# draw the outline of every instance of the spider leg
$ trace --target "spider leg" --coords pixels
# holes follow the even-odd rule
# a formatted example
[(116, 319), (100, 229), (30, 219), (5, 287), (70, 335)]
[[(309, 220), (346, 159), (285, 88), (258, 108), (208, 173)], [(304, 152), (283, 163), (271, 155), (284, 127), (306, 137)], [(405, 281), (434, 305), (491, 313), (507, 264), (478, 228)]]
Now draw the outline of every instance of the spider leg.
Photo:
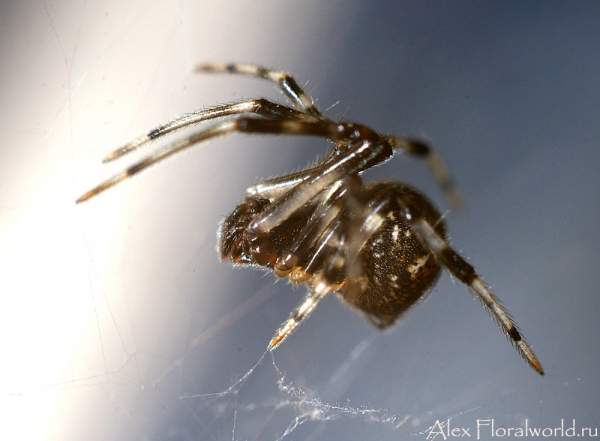
[[(393, 156), (393, 150), (389, 144), (375, 132), (365, 126), (349, 123), (342, 123), (338, 124), (325, 120), (320, 123), (308, 123), (291, 121), (284, 125), (298, 127), (300, 134), (325, 137), (335, 142), (339, 141), (347, 144), (346, 148), (327, 158), (318, 166), (313, 169), (309, 177), (276, 200), (259, 216), (250, 223), (247, 230), (257, 236), (263, 234), (277, 226), (330, 185), (347, 175), (356, 174), (387, 161)], [(267, 121), (255, 121), (261, 123)], [(294, 134), (290, 131), (285, 133)]]
[(280, 197), (294, 187), (309, 178), (314, 171), (314, 166), (300, 171), (277, 177), (258, 183), (247, 188), (244, 194), (244, 198), (245, 200), (257, 198), (263, 198), (268, 199), (272, 202)]
[(258, 183), (247, 188), (244, 194), (244, 200), (256, 198), (264, 198), (268, 199), (272, 202), (313, 175), (323, 169), (323, 166), (337, 156), (339, 150), (334, 150), (316, 165), (310, 166), (302, 170), (273, 178)]
[(258, 65), (240, 64), (199, 63), (196, 67), (196, 71), (204, 72), (229, 73), (247, 75), (268, 80), (277, 84), (281, 90), (300, 111), (307, 114), (315, 117), (322, 118), (323, 116), (320, 111), (316, 108), (311, 98), (308, 96), (291, 76), (284, 72), (265, 68)]
[[(343, 218), (337, 217), (339, 210), (335, 212), (336, 217), (329, 222), (318, 237), (318, 246), (310, 258), (314, 262), (322, 252), (326, 257), (323, 270), (317, 272), (307, 283), (311, 290), (305, 299), (282, 325), (276, 333), (269, 344), (268, 349), (273, 350), (283, 342), (317, 306), (318, 302), (328, 294), (338, 291), (344, 284), (348, 276), (357, 276), (351, 272), (358, 267), (360, 272), (360, 264), (355, 265), (356, 261), (361, 250), (369, 239), (379, 227), (386, 217), (379, 213), (386, 208), (389, 198), (361, 208), (362, 215), (358, 218)], [(355, 197), (352, 187), (357, 188), (348, 180), (347, 190), (341, 190), (339, 198), (334, 197), (330, 198), (331, 206), (342, 205), (344, 209), (352, 207)], [(307, 273), (312, 273), (310, 262), (305, 269)], [(331, 249), (335, 249), (335, 253), (329, 253)], [(323, 251), (327, 245), (330, 250)], [(340, 199), (345, 202), (340, 203)]]
[(448, 169), (438, 154), (426, 143), (418, 139), (412, 138), (403, 138), (390, 135), (384, 135), (387, 141), (395, 148), (401, 149), (411, 155), (419, 158), (425, 161), (430, 170), (437, 182), (451, 208), (458, 209), (464, 206), (464, 202)]
[[(318, 205), (287, 251), (280, 256), (273, 268), (276, 274), (281, 277), (289, 275), (292, 282), (297, 283), (305, 282), (322, 269), (327, 280), (332, 284), (341, 283), (345, 277), (346, 267), (353, 262), (372, 233), (364, 231), (366, 219), (373, 215), (370, 204), (361, 204), (357, 197), (362, 187), (362, 181), (357, 174), (346, 176), (327, 188), (317, 196)], [(380, 224), (369, 226), (374, 231)]]
[(316, 168), (319, 173), (315, 173), (303, 183), (287, 193), (267, 210), (265, 215), (257, 221), (253, 221), (250, 228), (257, 235), (270, 229), (284, 221), (292, 213), (314, 197), (326, 187), (349, 173), (354, 173), (362, 171), (385, 161), (393, 156), (393, 148), (377, 134), (367, 127), (349, 123), (337, 124), (327, 120), (319, 121), (300, 121), (287, 119), (275, 120), (266, 120), (246, 117), (235, 120), (226, 121), (194, 134), (168, 145), (116, 175), (103, 182), (80, 197), (75, 203), (80, 203), (89, 199), (153, 165), (200, 142), (222, 135), (235, 132), (250, 133), (316, 136), (335, 140), (352, 140), (356, 145), (334, 160), (327, 163), (323, 170)]
[(129, 152), (133, 151), (165, 136), (175, 131), (201, 123), (210, 120), (230, 116), (255, 114), (262, 117), (269, 118), (308, 120), (315, 120), (315, 118), (283, 105), (272, 102), (265, 99), (255, 99), (237, 103), (225, 105), (210, 109), (187, 113), (171, 120), (140, 136), (132, 141), (110, 153), (103, 158), (103, 162), (108, 162), (118, 158)]
[[(359, 285), (365, 287), (368, 283), (368, 279), (365, 274), (363, 262), (359, 255), (369, 240), (385, 220), (386, 216), (382, 212), (388, 207), (389, 199), (375, 200), (366, 205), (361, 204), (357, 211), (352, 204), (358, 201), (351, 192), (346, 194), (342, 213), (331, 228), (331, 238), (328, 237), (327, 246), (317, 250), (323, 254), (320, 265), (323, 279), (331, 285), (336, 286), (340, 289), (349, 281), (355, 286)], [(316, 270), (311, 267), (311, 261), (306, 268), (307, 273), (312, 273)], [(347, 218), (344, 213), (352, 213)]]
[[(196, 65), (196, 70), (200, 72), (223, 73), (229, 73), (247, 75), (268, 80), (277, 84), (281, 90), (300, 111), (319, 118), (324, 118), (322, 113), (316, 108), (311, 98), (298, 85), (294, 78), (283, 72), (265, 68), (258, 65), (238, 64), (201, 63)], [(395, 147), (403, 150), (412, 155), (422, 158), (427, 164), (435, 178), (451, 208), (458, 209), (464, 206), (464, 202), (456, 187), (453, 179), (447, 168), (437, 153), (430, 148), (425, 142), (412, 138), (402, 138), (390, 135), (385, 135), (386, 140)], [(248, 191), (254, 190), (258, 192), (263, 191), (265, 187), (257, 188), (251, 187)], [(263, 187), (269, 184), (263, 182)]]
[(273, 268), (276, 275), (280, 277), (290, 276), (290, 280), (295, 283), (303, 283), (312, 277), (312, 272), (318, 270), (318, 266), (313, 264), (321, 254), (323, 248), (328, 242), (327, 236), (330, 236), (335, 229), (335, 221), (343, 207), (344, 199), (347, 189), (348, 178), (344, 178), (323, 191), (320, 195), (318, 205), (305, 225), (288, 248), (277, 260)]
[(282, 326), (278, 330), (268, 345), (268, 350), (272, 351), (280, 345), (299, 325), (303, 319), (307, 317), (315, 308), (319, 302), (325, 295), (330, 293), (332, 288), (328, 284), (323, 281), (321, 281), (314, 286), (311, 292), (307, 295), (305, 299), (290, 316)]
[[(338, 291), (342, 287), (344, 282), (336, 283), (331, 281), (325, 271), (318, 271), (314, 276), (305, 271), (300, 271), (300, 275), (304, 274), (311, 279), (305, 281), (310, 290), (304, 301), (303, 301), (277, 331), (269, 344), (268, 349), (273, 350), (283, 342), (317, 306), (318, 302), (328, 294)], [(322, 235), (318, 236), (319, 244), (312, 258), (316, 258), (326, 246), (334, 247), (340, 243), (340, 222), (334, 219), (324, 230)]]
[(405, 211), (404, 215), (413, 230), (424, 244), (426, 244), (436, 257), (451, 273), (455, 277), (469, 287), (482, 302), (513, 343), (520, 354), (534, 370), (543, 376), (544, 373), (540, 363), (520, 333), (512, 319), (474, 270), (473, 266), (468, 263), (453, 249), (449, 245), (419, 213), (419, 209), (404, 198), (399, 197), (399, 202)]
[[(317, 118), (323, 120), (327, 120), (324, 116), (316, 107), (313, 102), (311, 97), (304, 91), (290, 75), (285, 72), (266, 68), (257, 65), (247, 64), (200, 63), (196, 65), (197, 72), (225, 73), (240, 74), (268, 80), (278, 85), (284, 95), (286, 95), (292, 104), (303, 113)], [(344, 146), (343, 140), (333, 140), (338, 147)]]

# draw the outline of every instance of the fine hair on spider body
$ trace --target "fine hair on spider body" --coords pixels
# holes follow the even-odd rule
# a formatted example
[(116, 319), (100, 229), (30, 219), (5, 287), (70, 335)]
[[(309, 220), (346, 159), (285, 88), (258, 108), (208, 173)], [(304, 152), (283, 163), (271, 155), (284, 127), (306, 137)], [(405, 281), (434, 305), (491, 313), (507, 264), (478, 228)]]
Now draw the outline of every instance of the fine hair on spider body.
[(442, 268), (466, 285), (482, 302), (524, 359), (534, 370), (543, 375), (543, 368), (510, 317), (469, 263), (448, 244), (445, 224), (438, 210), (422, 193), (406, 184), (394, 181), (363, 182), (360, 175), (365, 171), (389, 160), (400, 150), (425, 161), (452, 208), (463, 204), (446, 167), (434, 151), (422, 140), (379, 133), (362, 124), (332, 121), (323, 115), (293, 78), (286, 73), (247, 64), (199, 64), (196, 71), (239, 74), (265, 79), (276, 84), (290, 102), (287, 106), (264, 99), (252, 99), (185, 114), (154, 129), (107, 155), (103, 162), (111, 161), (182, 128), (219, 118), (232, 117), (167, 145), (82, 195), (76, 203), (85, 201), (168, 157), (209, 139), (232, 133), (309, 136), (324, 138), (335, 144), (330, 153), (317, 163), (303, 170), (268, 180), (250, 187), (245, 192), (244, 201), (220, 224), (218, 249), (222, 260), (229, 260), (235, 265), (248, 265), (262, 267), (297, 284), (305, 284), (310, 292), (275, 334), (268, 347), (271, 351), (281, 344), (313, 310), (325, 295), (335, 293), (346, 304), (363, 315), (377, 328), (383, 329), (393, 325), (405, 311), (427, 295), (437, 280)]

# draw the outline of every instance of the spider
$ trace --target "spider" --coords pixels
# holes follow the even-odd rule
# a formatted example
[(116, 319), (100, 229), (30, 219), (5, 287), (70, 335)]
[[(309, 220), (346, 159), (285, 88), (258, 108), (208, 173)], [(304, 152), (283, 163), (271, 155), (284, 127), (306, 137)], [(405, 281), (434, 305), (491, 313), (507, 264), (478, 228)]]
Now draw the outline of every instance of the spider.
[(324, 116), (294, 79), (286, 73), (254, 65), (238, 64), (199, 64), (196, 71), (242, 74), (270, 81), (277, 85), (290, 102), (286, 105), (263, 99), (252, 99), (185, 114), (160, 126), (107, 155), (103, 161), (108, 162), (182, 128), (224, 117), (232, 117), (166, 146), (82, 195), (76, 203), (85, 201), (162, 160), (208, 139), (231, 133), (312, 136), (328, 139), (334, 147), (324, 158), (308, 168), (251, 186), (245, 191), (244, 200), (220, 225), (218, 250), (222, 260), (229, 260), (235, 265), (257, 266), (272, 271), (277, 277), (288, 277), (292, 283), (306, 285), (309, 291), (306, 297), (275, 334), (267, 349), (272, 350), (279, 346), (315, 308), (326, 295), (336, 293), (343, 302), (364, 315), (376, 327), (382, 329), (392, 326), (406, 310), (426, 296), (437, 280), (442, 268), (469, 287), (482, 302), (525, 360), (534, 370), (543, 375), (542, 367), (510, 317), (471, 266), (448, 244), (445, 223), (435, 206), (420, 192), (404, 183), (392, 181), (363, 182), (360, 176), (364, 171), (388, 161), (399, 150), (426, 161), (452, 207), (460, 205), (461, 199), (445, 166), (432, 149), (423, 141), (379, 133), (362, 124), (333, 121)]

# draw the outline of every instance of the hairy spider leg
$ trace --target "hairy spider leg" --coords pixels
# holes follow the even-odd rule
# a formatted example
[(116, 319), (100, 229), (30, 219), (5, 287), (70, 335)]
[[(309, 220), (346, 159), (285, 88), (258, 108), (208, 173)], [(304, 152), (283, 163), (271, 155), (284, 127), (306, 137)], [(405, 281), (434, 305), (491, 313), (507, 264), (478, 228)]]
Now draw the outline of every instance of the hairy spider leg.
[[(334, 219), (330, 224), (331, 228), (327, 228), (325, 232), (327, 237), (321, 243), (329, 243), (337, 248), (339, 254), (332, 256), (334, 260), (341, 258), (344, 265), (351, 268), (362, 248), (357, 246), (355, 242), (361, 242), (363, 246), (367, 241), (379, 228), (385, 217), (380, 212), (384, 210), (387, 201), (381, 201), (368, 209), (364, 211), (361, 228), (350, 232), (350, 237), (340, 238), (343, 228), (339, 219)], [(343, 286), (344, 280), (339, 283), (329, 281), (326, 273), (322, 271), (306, 282), (311, 290), (305, 299), (282, 325), (278, 330), (268, 345), (268, 350), (273, 351), (287, 338), (316, 307), (319, 302), (328, 294), (338, 291)], [(346, 194), (343, 200), (354, 196)]]
[(458, 209), (464, 206), (465, 204), (448, 169), (440, 157), (428, 144), (421, 140), (413, 138), (403, 137), (399, 137), (391, 135), (382, 135), (392, 146), (406, 152), (412, 156), (424, 160), (433, 175), (450, 207), (454, 209)]
[(265, 79), (277, 84), (281, 90), (296, 107), (302, 112), (319, 118), (323, 118), (322, 113), (317, 109), (312, 100), (297, 83), (294, 78), (284, 72), (265, 68), (257, 65), (243, 64), (199, 63), (196, 67), (196, 71), (203, 72), (240, 74)]
[[(258, 65), (231, 63), (198, 63), (195, 70), (199, 72), (234, 74), (250, 76), (269, 81), (276, 84), (280, 90), (289, 100), (294, 105), (302, 112), (308, 116), (312, 116), (324, 121), (328, 120), (316, 107), (312, 99), (298, 84), (294, 78), (285, 72), (266, 68)], [(247, 189), (245, 196), (248, 197), (255, 196), (259, 193), (265, 194), (267, 191), (275, 197), (279, 196), (293, 185), (301, 182), (309, 176), (312, 169), (307, 169), (296, 173), (294, 181), (291, 176), (285, 176), (285, 182), (282, 183), (280, 178), (275, 178), (258, 184)], [(340, 148), (344, 142), (337, 140), (336, 143)], [(331, 152), (324, 160), (329, 159), (335, 152)]]
[(540, 363), (520, 333), (510, 316), (476, 273), (473, 267), (468, 263), (441, 237), (437, 234), (432, 226), (423, 218), (418, 207), (413, 204), (406, 198), (399, 196), (398, 201), (405, 211), (404, 217), (422, 242), (433, 252), (439, 262), (449, 270), (451, 274), (470, 288), (481, 301), (516, 347), (519, 353), (535, 371), (542, 375), (544, 374)]
[[(389, 141), (393, 147), (425, 161), (428, 167), (434, 176), (446, 200), (452, 209), (459, 209), (465, 205), (452, 177), (447, 168), (437, 153), (421, 140), (410, 138), (402, 138), (388, 135), (384, 135), (384, 138)], [(261, 182), (247, 188), (244, 195), (245, 199), (260, 197), (268, 198), (272, 201), (280, 197), (285, 193), (311, 176), (317, 168), (322, 166), (322, 163), (316, 166), (310, 167), (300, 171), (277, 177)], [(326, 160), (335, 155), (330, 155)]]
[[(318, 195), (320, 202), (303, 229), (299, 233), (287, 252), (278, 258), (273, 269), (276, 274), (281, 277), (288, 275), (293, 283), (305, 282), (322, 269), (326, 279), (332, 284), (341, 283), (345, 272), (356, 260), (360, 252), (372, 234), (369, 230), (377, 228), (372, 223), (376, 218), (370, 218), (375, 200), (365, 206), (357, 200), (362, 189), (362, 181), (358, 175), (349, 175), (338, 181)], [(346, 215), (339, 216), (343, 209)], [(332, 280), (336, 276), (341, 280)], [(353, 226), (358, 226), (358, 228), (348, 229)]]
[[(284, 72), (266, 69), (261, 66), (237, 64), (199, 64), (196, 70), (207, 72), (221, 72), (247, 75), (269, 80), (279, 85), (283, 93), (289, 98), (291, 102), (299, 107), (300, 111), (263, 99), (257, 99), (221, 106), (211, 109), (187, 113), (168, 122), (152, 130), (110, 153), (102, 161), (109, 162), (178, 130), (213, 119), (229, 116), (254, 114), (262, 117), (274, 119), (288, 119), (313, 121), (317, 119), (325, 120), (322, 114), (317, 110), (309, 96), (300, 88), (295, 80)], [(385, 135), (386, 140), (395, 148), (399, 148), (414, 156), (424, 158), (452, 208), (458, 208), (464, 204), (446, 167), (437, 154), (425, 142), (411, 138), (401, 138), (390, 135)], [(277, 178), (250, 187), (246, 192), (247, 197), (263, 192), (272, 191), (273, 197), (279, 196), (290, 188), (308, 177), (313, 169), (309, 169), (297, 173), (293, 181), (289, 175), (284, 184)]]
[(265, 99), (253, 99), (246, 101), (225, 105), (209, 109), (187, 113), (171, 120), (140, 136), (132, 141), (108, 154), (103, 158), (103, 162), (109, 162), (118, 158), (129, 152), (136, 150), (175, 131), (214, 119), (230, 116), (245, 115), (253, 114), (258, 116), (272, 119), (276, 118), (281, 119), (304, 120), (314, 121), (316, 118), (280, 104), (275, 103)]
[(103, 182), (80, 197), (76, 202), (79, 203), (89, 199), (147, 168), (198, 143), (224, 134), (236, 132), (251, 133), (301, 135), (321, 137), (336, 140), (352, 141), (356, 145), (322, 167), (318, 167), (309, 179), (288, 192), (268, 208), (263, 216), (252, 222), (249, 228), (257, 236), (280, 224), (292, 213), (319, 193), (326, 187), (349, 173), (356, 173), (388, 160), (393, 154), (393, 150), (389, 144), (370, 129), (361, 125), (348, 123), (338, 124), (328, 121), (263, 120), (245, 117), (236, 120), (224, 122), (168, 145), (116, 175)]
[[(325, 165), (330, 163), (341, 152), (350, 148), (347, 143), (343, 143), (340, 148), (330, 153), (316, 164), (307, 167), (301, 170), (284, 175), (275, 177), (258, 183), (247, 188), (244, 194), (245, 200), (256, 198), (265, 198), (272, 201), (279, 198), (288, 191), (310, 178), (314, 173), (318, 173)], [(322, 120), (326, 122), (331, 120)]]
[[(201, 63), (196, 66), (196, 70), (202, 72), (240, 74), (265, 79), (278, 85), (282, 92), (301, 110), (310, 115), (325, 119), (322, 113), (317, 109), (309, 95), (304, 91), (290, 75), (284, 72), (268, 69), (257, 65), (241, 64), (207, 63)], [(464, 206), (464, 202), (457, 189), (453, 179), (447, 168), (439, 156), (427, 143), (415, 138), (402, 138), (391, 135), (384, 135), (385, 139), (393, 146), (425, 161), (441, 189), (451, 208), (456, 209)], [(269, 185), (269, 181), (260, 184), (264, 186)]]
[[(252, 221), (248, 227), (248, 231), (257, 236), (264, 234), (280, 224), (328, 186), (349, 174), (356, 174), (387, 161), (393, 156), (394, 150), (388, 143), (375, 132), (365, 126), (351, 123), (342, 123), (338, 124), (325, 120), (318, 123), (310, 123), (291, 121), (280, 123), (294, 130), (289, 132), (279, 129), (279, 133), (292, 133), (323, 137), (334, 141), (341, 141), (348, 144), (346, 149), (333, 156), (315, 168), (311, 176), (283, 195)], [(252, 120), (252, 125), (256, 124), (257, 130), (265, 121)]]
[[(260, 106), (266, 101), (271, 105), (284, 107), (288, 110), (293, 110), (266, 100), (261, 99), (242, 102), (203, 111), (187, 113), (168, 122), (139, 137), (122, 147), (112, 152), (104, 158), (102, 162), (109, 162), (129, 152), (137, 149), (169, 133), (210, 119), (233, 115), (253, 113), (260, 114)], [(201, 63), (196, 66), (196, 71), (212, 73), (229, 73), (247, 75), (268, 80), (277, 84), (290, 101), (299, 109), (301, 114), (322, 119), (323, 115), (316, 107), (311, 99), (296, 82), (294, 78), (284, 72), (267, 69), (256, 65), (234, 64)], [(256, 105), (259, 109), (255, 110)]]
[[(324, 121), (328, 120), (316, 107), (312, 99), (298, 84), (294, 78), (285, 72), (265, 68), (261, 66), (248, 64), (224, 63), (199, 63), (196, 67), (197, 72), (222, 73), (245, 75), (261, 79), (265, 79), (276, 84), (280, 90), (290, 101), (298, 109), (308, 116), (312, 116)], [(341, 149), (344, 145), (344, 141), (338, 140), (333, 142)], [(332, 151), (323, 161), (327, 160), (336, 153)], [(267, 182), (262, 184), (268, 185)]]
[(347, 188), (346, 184), (347, 178), (343, 178), (324, 190), (319, 196), (318, 205), (311, 215), (307, 223), (297, 235), (287, 251), (278, 258), (273, 269), (276, 275), (280, 277), (289, 276), (291, 281), (295, 283), (303, 283), (311, 277), (312, 265), (321, 250), (315, 248), (318, 243), (325, 244), (323, 238), (342, 209)]
[(277, 177), (255, 184), (247, 188), (244, 194), (244, 200), (259, 198), (263, 198), (268, 199), (272, 202), (276, 199), (280, 198), (281, 196), (307, 179), (313, 174), (318, 166), (314, 167), (310, 167), (300, 171)]
[(326, 294), (330, 293), (324, 283), (321, 283), (314, 287), (309, 293), (304, 300), (282, 325), (271, 340), (268, 346), (268, 350), (271, 351), (277, 348), (299, 325), (303, 319), (307, 318), (316, 307), (319, 302)]

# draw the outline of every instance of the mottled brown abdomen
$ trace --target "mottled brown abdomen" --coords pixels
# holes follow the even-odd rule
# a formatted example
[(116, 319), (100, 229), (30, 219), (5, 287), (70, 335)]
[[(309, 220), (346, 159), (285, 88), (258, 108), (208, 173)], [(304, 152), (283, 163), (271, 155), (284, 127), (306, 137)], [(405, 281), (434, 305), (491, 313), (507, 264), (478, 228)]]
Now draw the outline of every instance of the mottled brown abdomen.
[[(350, 306), (362, 312), (377, 327), (384, 328), (392, 325), (404, 311), (426, 295), (438, 278), (441, 269), (431, 252), (425, 248), (406, 222), (400, 212), (401, 206), (392, 199), (387, 217), (385, 221), (367, 243), (360, 255), (360, 261), (355, 268), (362, 268), (362, 275), (349, 276), (339, 293), (340, 297)], [(367, 186), (367, 193), (375, 194), (382, 191), (408, 193), (415, 203), (424, 208), (425, 218), (430, 224), (435, 226), (436, 232), (445, 238), (446, 231), (444, 223), (439, 213), (428, 199), (411, 187), (395, 182), (376, 182)]]

